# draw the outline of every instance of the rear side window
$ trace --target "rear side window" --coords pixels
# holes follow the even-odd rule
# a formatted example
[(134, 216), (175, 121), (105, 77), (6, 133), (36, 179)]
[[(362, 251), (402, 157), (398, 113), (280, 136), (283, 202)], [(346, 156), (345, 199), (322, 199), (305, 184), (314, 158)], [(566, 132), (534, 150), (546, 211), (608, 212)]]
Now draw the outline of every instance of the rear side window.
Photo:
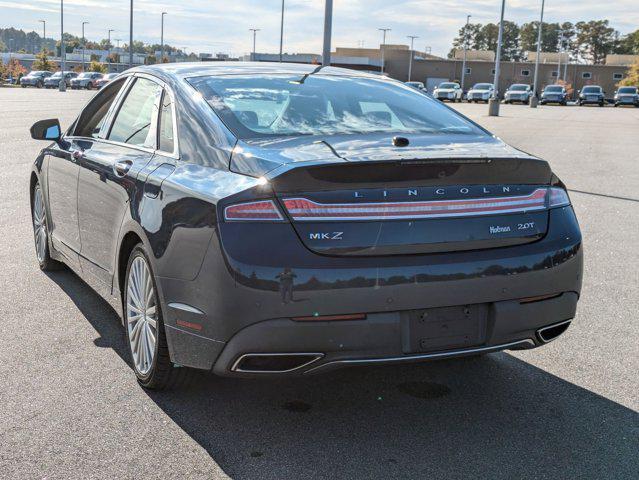
[(162, 89), (158, 84), (145, 78), (138, 78), (128, 93), (114, 121), (108, 138), (113, 141), (151, 148), (155, 148), (156, 144), (155, 137), (155, 132), (152, 125), (157, 113), (156, 111)]
[(164, 152), (171, 153), (174, 151), (174, 141), (173, 120), (172, 101), (170, 95), (165, 91), (162, 100), (160, 110), (158, 131), (159, 149)]
[(106, 86), (92, 101), (85, 109), (78, 120), (73, 132), (73, 136), (90, 137), (97, 138), (104, 122), (107, 114), (112, 104), (118, 93), (124, 84), (125, 79), (121, 79)]

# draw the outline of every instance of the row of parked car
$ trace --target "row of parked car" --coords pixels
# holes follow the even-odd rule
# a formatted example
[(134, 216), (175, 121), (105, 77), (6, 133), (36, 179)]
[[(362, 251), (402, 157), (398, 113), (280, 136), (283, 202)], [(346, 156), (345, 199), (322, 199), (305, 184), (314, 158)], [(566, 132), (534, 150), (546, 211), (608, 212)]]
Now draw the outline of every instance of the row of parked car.
[(100, 89), (119, 74), (115, 73), (104, 74), (96, 72), (85, 72), (79, 73), (71, 71), (60, 71), (56, 72), (42, 71), (32, 71), (20, 79), (20, 85), (24, 88), (28, 87), (43, 88), (57, 88), (64, 75), (65, 82), (71, 89)]
[[(482, 102), (487, 103), (494, 96), (495, 90), (492, 83), (477, 83), (465, 93), (457, 82), (443, 82), (433, 89), (432, 96), (440, 101), (461, 102), (465, 99), (469, 102)], [(565, 86), (556, 84), (546, 86), (542, 92), (539, 100), (541, 105), (550, 104), (568, 105), (569, 96)], [(517, 103), (528, 104), (533, 95), (533, 90), (529, 84), (513, 84), (508, 88), (503, 97), (504, 104)], [(603, 107), (607, 102), (605, 93), (601, 86), (589, 85), (578, 91), (577, 105), (596, 104)], [(639, 108), (639, 89), (634, 86), (619, 87), (614, 94), (612, 102), (615, 106), (624, 105), (633, 105)], [(407, 84), (412, 87), (428, 93), (423, 83), (419, 82), (408, 82)]]

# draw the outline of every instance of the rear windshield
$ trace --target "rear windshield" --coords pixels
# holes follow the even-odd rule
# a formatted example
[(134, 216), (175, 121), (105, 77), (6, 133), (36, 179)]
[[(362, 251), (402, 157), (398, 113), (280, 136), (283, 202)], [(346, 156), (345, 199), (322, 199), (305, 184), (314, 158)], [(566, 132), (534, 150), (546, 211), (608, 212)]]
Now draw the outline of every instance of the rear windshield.
[(473, 87), (473, 89), (478, 90), (487, 90), (491, 88), (492, 86), (492, 84), (482, 83), (478, 83), (480, 84), (475, 84)]
[(94, 74), (90, 72), (82, 72), (84, 73), (80, 73), (77, 78), (91, 78)]
[(197, 77), (188, 80), (203, 96), (224, 122), (238, 138), (249, 138), (302, 135), (324, 135), (370, 133), (375, 132), (485, 134), (480, 128), (448, 108), (412, 88), (399, 83), (382, 79), (318, 75), (304, 77), (287, 75), (229, 75)]
[(528, 86), (526, 85), (512, 85), (510, 88), (511, 91), (526, 91), (528, 88)]
[(546, 92), (562, 92), (563, 87), (559, 86), (547, 86), (545, 89)]
[(587, 87), (584, 87), (583, 89), (583, 93), (600, 93), (601, 91), (601, 87), (595, 86), (591, 86)]
[(618, 93), (625, 94), (632, 94), (637, 93), (637, 88), (635, 87), (621, 87), (620, 89), (619, 87)]

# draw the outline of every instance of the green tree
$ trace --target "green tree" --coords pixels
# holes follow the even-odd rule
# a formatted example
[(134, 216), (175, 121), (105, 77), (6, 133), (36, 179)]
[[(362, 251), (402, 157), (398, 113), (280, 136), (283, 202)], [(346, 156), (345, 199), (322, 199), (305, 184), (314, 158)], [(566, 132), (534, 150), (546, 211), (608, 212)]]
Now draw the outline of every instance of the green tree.
[(469, 23), (468, 25), (465, 25), (459, 30), (458, 35), (453, 41), (453, 46), (448, 55), (449, 58), (454, 58), (456, 50), (463, 50), (465, 43), (469, 50), (476, 50), (480, 49), (477, 38), (482, 27), (480, 23), (474, 24)]
[[(537, 48), (538, 27), (539, 23), (537, 20), (533, 22), (525, 23), (520, 27), (520, 42), (522, 51), (535, 52)], [(544, 52), (557, 52), (558, 48), (558, 33), (560, 28), (558, 23), (548, 23), (544, 22), (542, 30), (541, 51)]]
[(53, 62), (49, 61), (48, 57), (48, 53), (46, 50), (39, 53), (41, 54), (36, 55), (36, 59), (32, 65), (32, 70), (53, 71), (57, 70), (57, 65)]
[(616, 48), (615, 49), (615, 53), (624, 54), (632, 54), (639, 55), (639, 29), (621, 38)]
[(493, 23), (489, 23), (482, 26), (476, 37), (476, 44), (478, 45), (478, 49), (483, 50), (496, 51), (498, 36), (498, 25)]
[(576, 35), (575, 39), (579, 56), (595, 64), (600, 64), (604, 63), (606, 56), (614, 51), (619, 41), (619, 34), (614, 28), (610, 27), (608, 20), (595, 20), (587, 22), (579, 22), (575, 25)]
[(88, 71), (92, 72), (105, 73), (107, 72), (107, 68), (103, 64), (98, 61), (92, 60), (88, 68)]

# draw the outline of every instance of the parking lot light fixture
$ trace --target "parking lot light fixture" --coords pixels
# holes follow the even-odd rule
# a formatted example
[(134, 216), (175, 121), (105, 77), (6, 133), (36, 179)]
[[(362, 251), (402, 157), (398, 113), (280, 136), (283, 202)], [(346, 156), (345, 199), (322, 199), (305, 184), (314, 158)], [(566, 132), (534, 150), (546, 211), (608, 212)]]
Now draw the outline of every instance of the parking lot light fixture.
[(82, 24), (82, 70), (85, 71), (85, 47), (86, 43), (85, 34), (85, 25), (89, 23), (88, 21), (83, 21)]
[(463, 56), (462, 69), (461, 82), (462, 96), (463, 94), (464, 86), (465, 82), (466, 68), (467, 57), (468, 39), (468, 32), (469, 22), (472, 15), (467, 15), (466, 26), (463, 37)]
[(533, 87), (533, 94), (530, 100), (529, 104), (531, 108), (536, 108), (538, 104), (539, 99), (538, 92), (538, 82), (539, 60), (540, 55), (541, 51), (541, 46), (543, 23), (544, 14), (545, 0), (542, 0), (541, 11), (540, 19), (538, 29), (537, 45), (536, 54), (534, 74)]
[(256, 61), (256, 36), (258, 31), (260, 31), (260, 29), (259, 29), (252, 28), (248, 30), (251, 31), (253, 35), (253, 45), (252, 56), (251, 61)]
[(162, 12), (161, 15), (161, 53), (159, 61), (160, 64), (163, 63), (164, 57), (164, 16), (167, 15), (167, 12)]
[(283, 46), (284, 24), (284, 16), (285, 4), (285, 0), (282, 0), (281, 13), (281, 21), (280, 38), (279, 59), (280, 64), (283, 60)]
[(391, 31), (391, 29), (389, 28), (379, 28), (378, 30), (383, 32), (383, 39), (381, 51), (381, 72), (382, 76), (384, 74), (385, 66), (385, 52), (386, 38), (387, 32)]
[[(64, 0), (61, 0), (61, 34), (60, 45), (61, 65), (61, 69), (63, 73), (66, 69), (66, 55), (64, 37)], [(64, 74), (63, 74), (58, 85), (60, 93), (66, 91), (66, 86)]]
[(129, 68), (133, 68), (133, 0), (130, 0), (130, 25), (129, 52)]
[(46, 48), (46, 20), (38, 20), (39, 22), (43, 24), (43, 40), (41, 48), (41, 51), (44, 52)]
[(495, 72), (493, 84), (493, 93), (492, 97), (489, 101), (489, 116), (499, 116), (499, 109), (500, 105), (499, 100), (499, 90), (500, 68), (503, 33), (503, 28), (505, 8), (505, 0), (502, 0), (497, 46), (495, 64)]
[(411, 41), (410, 53), (409, 66), (408, 75), (408, 79), (409, 83), (411, 81), (412, 69), (413, 60), (414, 54), (414, 40), (420, 37), (416, 36), (407, 36)]
[(111, 60), (110, 62), (111, 49), (112, 45), (111, 44), (111, 33), (115, 31), (114, 29), (108, 29), (108, 38), (107, 61), (107, 65), (108, 73), (111, 73)]
[(331, 60), (331, 48), (332, 26), (333, 4), (333, 0), (325, 0), (325, 8), (324, 31), (322, 62), (322, 66), (330, 66)]

